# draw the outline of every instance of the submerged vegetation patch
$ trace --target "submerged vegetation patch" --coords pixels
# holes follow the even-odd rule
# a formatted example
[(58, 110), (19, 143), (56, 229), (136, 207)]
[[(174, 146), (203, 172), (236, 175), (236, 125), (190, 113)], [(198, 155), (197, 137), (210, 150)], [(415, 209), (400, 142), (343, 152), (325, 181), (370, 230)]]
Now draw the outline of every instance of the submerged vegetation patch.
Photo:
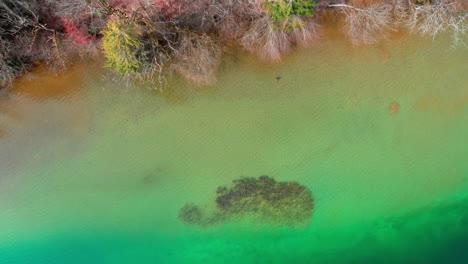
[(229, 187), (225, 186), (218, 187), (212, 207), (201, 207), (195, 204), (190, 203), (181, 208), (179, 215), (179, 219), (188, 224), (203, 226), (207, 226), (230, 220), (242, 218), (247, 218), (251, 220), (274, 225), (294, 226), (308, 223), (311, 219), (314, 208), (314, 200), (310, 191), (304, 186), (296, 182), (278, 182), (273, 178), (266, 176), (261, 176), (258, 178), (243, 178), (233, 181), (233, 185)]

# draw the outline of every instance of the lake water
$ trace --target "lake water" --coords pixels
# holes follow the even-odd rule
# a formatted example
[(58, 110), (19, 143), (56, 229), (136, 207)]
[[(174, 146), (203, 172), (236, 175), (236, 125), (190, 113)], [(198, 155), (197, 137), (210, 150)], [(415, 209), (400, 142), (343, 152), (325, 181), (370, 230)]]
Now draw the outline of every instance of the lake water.
[[(453, 49), (448, 38), (432, 40), (396, 36), (374, 47), (353, 47), (339, 38), (328, 37), (306, 49), (300, 49), (279, 64), (267, 65), (248, 55), (235, 53), (227, 55), (219, 72), (217, 85), (207, 88), (193, 87), (175, 76), (163, 93), (143, 88), (132, 88), (105, 80), (98, 66), (79, 67), (59, 78), (39, 72), (22, 78), (14, 89), (0, 96), (0, 263), (100, 263), (433, 263), (468, 263), (468, 93), (468, 53), (466, 48)], [(177, 219), (179, 209), (188, 202), (203, 203), (213, 198), (217, 187), (228, 184), (242, 176), (256, 177), (266, 174), (282, 181), (297, 181), (312, 190), (316, 205), (310, 227), (282, 228), (232, 222), (206, 228), (188, 226)], [(392, 113), (392, 105), (400, 108)]]

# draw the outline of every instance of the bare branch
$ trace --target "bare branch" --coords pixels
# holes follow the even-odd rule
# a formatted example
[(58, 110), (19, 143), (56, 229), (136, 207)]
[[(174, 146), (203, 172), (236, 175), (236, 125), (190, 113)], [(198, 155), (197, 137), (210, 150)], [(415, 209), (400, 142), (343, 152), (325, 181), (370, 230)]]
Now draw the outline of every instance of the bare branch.
[(468, 14), (462, 7), (460, 2), (449, 0), (436, 0), (438, 1), (428, 2), (420, 5), (410, 2), (406, 2), (406, 16), (401, 18), (400, 17), (400, 22), (410, 30), (411, 32), (434, 38), (441, 33), (446, 32), (450, 32), (455, 45), (467, 45), (464, 41), (468, 28)]
[(200, 35), (187, 31), (185, 33), (181, 34), (177, 51), (174, 55), (174, 59), (173, 68), (179, 73), (189, 80), (193, 81), (196, 85), (208, 85), (213, 84), (216, 80), (216, 70), (220, 63), (221, 55), (221, 47), (207, 35)]
[(290, 34), (290, 38), (293, 43), (298, 44), (302, 46), (305, 46), (309, 45), (312, 41), (317, 39), (319, 35), (318, 28), (319, 30), (319, 25), (317, 24), (313, 21), (306, 21), (298, 17), (294, 16), (292, 19), (291, 23), (295, 25), (291, 31)]
[(13, 66), (12, 66), (7, 54), (8, 54), (11, 47), (7, 42), (0, 39), (0, 88), (10, 85), (12, 80), (16, 77), (15, 71)]
[(360, 8), (345, 4), (336, 4), (328, 6), (331, 7), (339, 8), (340, 11), (344, 13), (346, 17), (344, 29), (344, 32), (354, 45), (364, 44), (367, 45), (373, 44), (386, 37), (388, 31), (393, 29), (391, 25), (392, 13), (392, 6), (387, 4), (374, 4), (365, 8)]
[(291, 43), (289, 37), (287, 33), (281, 30), (275, 30), (269, 18), (266, 15), (265, 17), (258, 19), (254, 22), (250, 28), (240, 40), (241, 45), (248, 51), (258, 53), (261, 58), (271, 61), (278, 61), (286, 54), (290, 53), (291, 49)]

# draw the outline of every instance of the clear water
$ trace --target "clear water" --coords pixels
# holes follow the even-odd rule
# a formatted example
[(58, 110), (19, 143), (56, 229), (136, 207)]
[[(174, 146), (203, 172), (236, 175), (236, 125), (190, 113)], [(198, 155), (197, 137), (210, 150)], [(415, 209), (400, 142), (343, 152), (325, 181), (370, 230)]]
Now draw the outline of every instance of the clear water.
[[(218, 85), (204, 89), (194, 87), (175, 77), (163, 94), (145, 89), (133, 89), (103, 80), (100, 71), (93, 66), (83, 67), (58, 78), (38, 73), (20, 80), (16, 89), (0, 97), (0, 263), (343, 263), (468, 263), (468, 53), (465, 48), (451, 49), (448, 39), (442, 38), (433, 42), (415, 38), (399, 37), (373, 47), (353, 48), (341, 39), (326, 39), (307, 49), (301, 49), (278, 65), (265, 65), (250, 56), (235, 54), (228, 55), (220, 70)], [(311, 225), (306, 228), (277, 228), (233, 222), (209, 228), (188, 227), (177, 219), (178, 210), (188, 202), (203, 203), (213, 198), (216, 188), (242, 176), (256, 177), (265, 174), (282, 181), (295, 180), (310, 188), (317, 202)], [(398, 113), (390, 114), (391, 103), (400, 104)]]

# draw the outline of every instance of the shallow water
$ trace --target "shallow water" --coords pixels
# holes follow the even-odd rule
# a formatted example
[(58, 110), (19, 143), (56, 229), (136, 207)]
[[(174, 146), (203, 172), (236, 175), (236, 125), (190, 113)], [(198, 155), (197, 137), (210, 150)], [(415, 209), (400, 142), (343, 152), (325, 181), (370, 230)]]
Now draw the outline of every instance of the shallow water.
[[(39, 73), (19, 80), (18, 87), (0, 98), (0, 263), (335, 263), (466, 263), (468, 259), (468, 107), (468, 53), (465, 48), (451, 49), (449, 40), (444, 38), (431, 41), (403, 36), (372, 47), (353, 48), (341, 39), (325, 39), (306, 49), (301, 49), (278, 65), (264, 65), (251, 56), (235, 54), (228, 55), (220, 70), (218, 83), (213, 87), (203, 89), (192, 87), (175, 76), (163, 94), (147, 89), (134, 89), (104, 80), (94, 66), (79, 68), (58, 78)], [(203, 203), (213, 198), (216, 188), (242, 176), (255, 177), (266, 174), (282, 181), (297, 181), (310, 188), (317, 203), (311, 225), (306, 228), (277, 228), (233, 222), (209, 228), (188, 227), (177, 219), (178, 210), (188, 202)], [(394, 102), (401, 106), (395, 114), (390, 112)]]

